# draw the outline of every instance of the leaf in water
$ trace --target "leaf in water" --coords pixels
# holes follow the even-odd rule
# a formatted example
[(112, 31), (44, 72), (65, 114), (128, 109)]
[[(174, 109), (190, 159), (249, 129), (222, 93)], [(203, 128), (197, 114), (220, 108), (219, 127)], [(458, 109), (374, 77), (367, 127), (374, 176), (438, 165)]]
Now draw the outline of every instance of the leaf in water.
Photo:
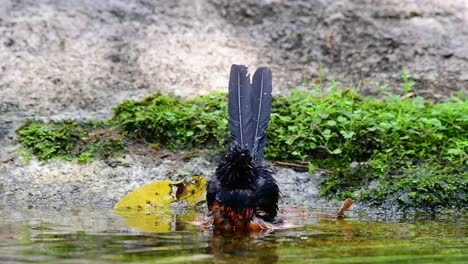
[(151, 183), (145, 185), (135, 190), (128, 194), (119, 201), (114, 207), (114, 209), (120, 209), (124, 208), (129, 209), (142, 209), (147, 206), (154, 206), (152, 207), (161, 206), (167, 206), (176, 200), (172, 195), (172, 184), (175, 182), (168, 180), (162, 180)]
[[(206, 194), (205, 190), (207, 183), (207, 179), (199, 176), (194, 176), (188, 179), (177, 181), (163, 180), (150, 183), (143, 186), (131, 192), (121, 199), (114, 207), (115, 213), (126, 219), (127, 226), (135, 228), (143, 232), (168, 232), (172, 230), (176, 220), (170, 211), (169, 207), (170, 203), (186, 200), (189, 207), (205, 200)], [(176, 218), (182, 222), (196, 221), (197, 217), (192, 214), (188, 215), (180, 215)]]
[(177, 188), (176, 194), (176, 198), (178, 201), (182, 200), (186, 200), (189, 206), (192, 206), (200, 202), (205, 200), (206, 194), (205, 189), (206, 191), (207, 179), (200, 176), (193, 176), (189, 181), (181, 182), (174, 184)]
[(198, 176), (193, 176), (191, 179), (178, 181), (162, 180), (147, 184), (131, 192), (121, 199), (114, 207), (114, 209), (141, 209), (151, 207), (163, 207), (167, 208), (171, 203), (186, 199), (189, 205), (193, 205), (204, 200), (205, 198), (205, 190), (207, 182), (206, 178)]

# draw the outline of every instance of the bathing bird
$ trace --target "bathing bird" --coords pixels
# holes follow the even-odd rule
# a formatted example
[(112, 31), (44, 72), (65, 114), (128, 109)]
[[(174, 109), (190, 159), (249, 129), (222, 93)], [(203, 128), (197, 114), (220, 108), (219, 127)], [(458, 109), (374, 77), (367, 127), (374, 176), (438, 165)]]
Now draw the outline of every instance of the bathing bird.
[(282, 220), (277, 216), (278, 210), (278, 202), (281, 196), (280, 190), (271, 170), (263, 164), (264, 153), (267, 135), (267, 129), (270, 118), (272, 99), (272, 71), (266, 67), (261, 67), (256, 70), (251, 81), (247, 67), (243, 65), (232, 65), (230, 70), (228, 104), (230, 139), (230, 144), (227, 151), (207, 185), (207, 194), (208, 216), (209, 222), (215, 229), (245, 232), (257, 232), (272, 229), (281, 228)]

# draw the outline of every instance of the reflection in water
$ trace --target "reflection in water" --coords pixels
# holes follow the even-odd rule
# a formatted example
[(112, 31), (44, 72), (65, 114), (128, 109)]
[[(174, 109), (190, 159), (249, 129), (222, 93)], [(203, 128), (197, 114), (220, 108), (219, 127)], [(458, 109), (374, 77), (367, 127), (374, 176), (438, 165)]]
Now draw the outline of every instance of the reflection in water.
[[(268, 244), (261, 240), (267, 233), (247, 235), (243, 233), (239, 233), (233, 234), (229, 232), (213, 231), (209, 229), (198, 228), (198, 234), (203, 241), (208, 241), (208, 253), (212, 255), (215, 259), (220, 258), (226, 255), (231, 255), (237, 258), (242, 258), (254, 263), (277, 263), (278, 259), (274, 244)], [(201, 214), (194, 211), (189, 211), (182, 214), (171, 214), (170, 211), (155, 211), (135, 210), (131, 211), (127, 210), (117, 210), (116, 213), (124, 218), (128, 226), (143, 232), (165, 233), (169, 232), (180, 231), (187, 229), (194, 229), (195, 226), (188, 227), (189, 223), (194, 222), (200, 219)], [(145, 247), (156, 247), (160, 246), (157, 239), (145, 240)], [(141, 244), (137, 246), (141, 249), (143, 245)]]
[(149, 210), (142, 209), (138, 210), (115, 210), (115, 213), (125, 219), (127, 226), (135, 229), (142, 232), (162, 233), (183, 230), (188, 223), (198, 220), (199, 215), (196, 211), (192, 211), (180, 212), (176, 214), (172, 213), (168, 208), (161, 211), (155, 210), (152, 208)]
[(235, 258), (243, 259), (244, 262), (249, 263), (278, 263), (279, 258), (277, 250), (279, 248), (273, 243), (269, 243), (256, 238), (239, 234), (232, 235), (230, 234), (225, 233), (221, 234), (214, 234), (211, 240), (210, 247), (210, 252), (214, 257), (216, 259), (223, 259), (227, 254)]
[(277, 231), (256, 236), (248, 236), (225, 233), (215, 233), (209, 230), (199, 230), (187, 222), (198, 219), (200, 215), (195, 211), (179, 212), (159, 212), (136, 214), (134, 218), (123, 218), (114, 214), (111, 210), (71, 210), (53, 211), (29, 210), (21, 211), (3, 208), (0, 212), (0, 263), (18, 263), (22, 262), (39, 263), (75, 263), (79, 262), (102, 263), (140, 263), (144, 262), (157, 263), (308, 263), (358, 263), (401, 262), (422, 263), (433, 262), (464, 263), (468, 256), (467, 223), (467, 215), (443, 215), (434, 220), (401, 220), (390, 222), (375, 222), (354, 217), (341, 221), (321, 218), (318, 214), (306, 213), (297, 216), (293, 221), (303, 225), (299, 228)]

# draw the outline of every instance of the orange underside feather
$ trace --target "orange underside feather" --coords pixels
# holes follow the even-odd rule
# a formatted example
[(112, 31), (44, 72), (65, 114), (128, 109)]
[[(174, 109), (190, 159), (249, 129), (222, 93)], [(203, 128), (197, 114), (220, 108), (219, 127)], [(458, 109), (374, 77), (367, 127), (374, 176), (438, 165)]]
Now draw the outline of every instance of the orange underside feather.
[(259, 232), (264, 231), (270, 229), (275, 229), (272, 224), (265, 222), (257, 217), (255, 217), (253, 208), (247, 208), (239, 210), (214, 202), (209, 209), (211, 217), (212, 224), (215, 229), (220, 229), (229, 231), (250, 232)]

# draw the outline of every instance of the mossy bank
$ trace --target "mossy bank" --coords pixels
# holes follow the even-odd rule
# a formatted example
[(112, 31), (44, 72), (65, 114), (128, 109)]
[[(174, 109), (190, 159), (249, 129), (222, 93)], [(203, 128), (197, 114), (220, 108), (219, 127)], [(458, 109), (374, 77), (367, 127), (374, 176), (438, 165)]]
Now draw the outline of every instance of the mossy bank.
[[(291, 96), (274, 97), (265, 158), (271, 161), (284, 161), (308, 166), (309, 170), (323, 169), (327, 175), (321, 187), (321, 194), (326, 197), (344, 198), (349, 197), (377, 206), (397, 206), (401, 209), (435, 209), (466, 208), (468, 203), (468, 103), (463, 95), (440, 103), (433, 103), (418, 97), (412, 98), (395, 95), (386, 95), (379, 99), (361, 96), (355, 89), (337, 90), (332, 88), (330, 93), (293, 91)], [(28, 121), (18, 130), (19, 140), (23, 146), (23, 156), (27, 158), (34, 153), (40, 160), (59, 159), (87, 162), (93, 159), (103, 159), (126, 153), (136, 145), (143, 145), (155, 149), (208, 149), (216, 154), (221, 154), (229, 142), (226, 94), (213, 94), (188, 100), (183, 100), (170, 96), (155, 94), (141, 101), (126, 101), (115, 108), (113, 117), (105, 121), (77, 121), (67, 120), (48, 122)]]

